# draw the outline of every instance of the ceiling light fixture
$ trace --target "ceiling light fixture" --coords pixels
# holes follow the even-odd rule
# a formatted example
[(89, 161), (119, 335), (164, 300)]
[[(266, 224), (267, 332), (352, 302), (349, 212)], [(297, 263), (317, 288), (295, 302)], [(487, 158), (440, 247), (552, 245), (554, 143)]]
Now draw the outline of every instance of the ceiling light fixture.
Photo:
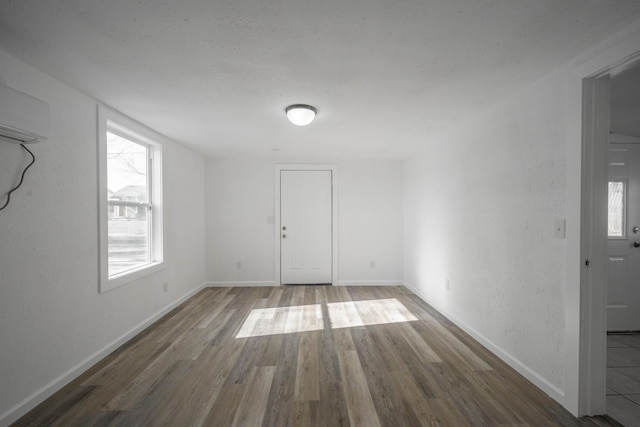
[(285, 110), (288, 120), (293, 124), (299, 126), (305, 126), (311, 123), (314, 119), (317, 113), (317, 109), (312, 106), (304, 104), (296, 104), (288, 106)]

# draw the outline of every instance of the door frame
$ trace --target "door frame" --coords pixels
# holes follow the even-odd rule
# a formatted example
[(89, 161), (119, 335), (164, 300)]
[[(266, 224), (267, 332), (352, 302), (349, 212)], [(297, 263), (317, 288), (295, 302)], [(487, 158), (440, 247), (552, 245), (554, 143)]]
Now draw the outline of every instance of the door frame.
[(329, 164), (275, 164), (275, 201), (274, 248), (274, 260), (275, 286), (281, 286), (281, 240), (280, 236), (281, 210), (281, 171), (332, 171), (332, 177), (332, 268), (332, 285), (338, 284), (338, 178), (338, 169), (337, 165)]
[(580, 360), (580, 405), (586, 415), (600, 415), (606, 413), (606, 310), (608, 273), (607, 222), (607, 152), (609, 125), (609, 101), (610, 81), (608, 73), (583, 79), (583, 111), (582, 194), (581, 209), (582, 215), (580, 251), (581, 255), (580, 280), (581, 310), (584, 321), (581, 327)]
[[(578, 415), (601, 415), (606, 413), (606, 316), (608, 271), (607, 260), (607, 153), (610, 115), (610, 78), (640, 63), (640, 53), (637, 49), (640, 34), (574, 68), (574, 76), (581, 78), (581, 118), (580, 163), (576, 165), (580, 173), (579, 184), (579, 239), (568, 243), (569, 264), (568, 269), (568, 286), (577, 273), (579, 284), (579, 292), (577, 300), (573, 290), (568, 287), (566, 340), (568, 349), (578, 349), (578, 364), (567, 364), (565, 406)], [(578, 252), (579, 270), (570, 264)], [(567, 351), (568, 363), (572, 351)], [(579, 316), (574, 316), (576, 308)], [(572, 335), (577, 329), (578, 335)], [(568, 191), (573, 190), (569, 184)]]

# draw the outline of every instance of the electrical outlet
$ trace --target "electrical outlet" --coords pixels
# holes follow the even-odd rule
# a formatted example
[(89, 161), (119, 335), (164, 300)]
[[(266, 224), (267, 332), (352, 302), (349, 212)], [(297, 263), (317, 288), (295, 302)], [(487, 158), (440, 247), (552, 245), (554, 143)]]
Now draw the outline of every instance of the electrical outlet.
[(375, 268), (375, 261), (371, 261), (370, 264), (370, 268), (373, 268), (371, 269)]
[(164, 282), (163, 285), (163, 291), (165, 294), (168, 290), (168, 282)]
[(447, 277), (447, 279), (445, 279), (445, 287), (447, 291), (450, 291), (451, 287), (450, 285), (450, 281)]
[(237, 261), (236, 264), (236, 269), (241, 270), (242, 268), (242, 263), (241, 261)]

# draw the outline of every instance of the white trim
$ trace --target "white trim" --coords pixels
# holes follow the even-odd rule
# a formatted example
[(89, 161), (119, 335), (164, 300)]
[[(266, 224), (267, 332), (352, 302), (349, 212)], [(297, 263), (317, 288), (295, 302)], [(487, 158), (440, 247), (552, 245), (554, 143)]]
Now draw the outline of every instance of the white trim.
[[(98, 241), (99, 267), (99, 292), (103, 293), (164, 269), (163, 233), (164, 228), (163, 211), (163, 175), (162, 146), (166, 139), (152, 130), (130, 118), (99, 104), (97, 110), (98, 140), (98, 217), (99, 237)], [(152, 262), (108, 278), (108, 272), (107, 185), (107, 148), (106, 135), (108, 131), (113, 132), (142, 145), (149, 147), (150, 152), (151, 180), (150, 184), (151, 200), (154, 208), (151, 220), (151, 252)]]
[(581, 293), (583, 302), (581, 310), (586, 319), (581, 334), (581, 352), (580, 381), (581, 397), (580, 406), (585, 415), (601, 415), (606, 413), (606, 285), (608, 280), (607, 245), (607, 208), (608, 204), (607, 173), (607, 157), (609, 126), (609, 101), (610, 81), (608, 77), (593, 79), (583, 79), (583, 147), (582, 160), (583, 174), (582, 203), (581, 258), (589, 261), (589, 267), (584, 262), (581, 268)]
[[(215, 282), (206, 282), (203, 286), (210, 287), (276, 287), (280, 286), (274, 281), (217, 281)], [(335, 286), (405, 286), (405, 282), (401, 280), (389, 281), (354, 280), (350, 281), (343, 281), (333, 284)]]
[(280, 187), (281, 171), (287, 170), (326, 171), (332, 171), (332, 284), (338, 283), (338, 181), (338, 166), (334, 164), (275, 164), (275, 201), (274, 205), (275, 209), (274, 244), (274, 261), (275, 283), (281, 286), (281, 241), (279, 223), (280, 225)]
[(121, 273), (113, 275), (108, 279), (108, 285), (100, 284), (100, 293), (103, 293), (144, 277), (155, 273), (164, 269), (165, 267), (163, 262), (151, 262), (153, 263), (146, 264), (134, 269), (125, 271)]
[(436, 307), (430, 303), (428, 299), (415, 288), (404, 281), (404, 286), (415, 294), (426, 303), (436, 310), (457, 326), (467, 333), (486, 348), (540, 389), (552, 398), (558, 402), (563, 402), (564, 398), (564, 392), (560, 389), (546, 380), (540, 375), (525, 364), (477, 331), (451, 314)]
[(273, 281), (253, 281), (255, 282), (249, 281), (221, 281), (217, 282), (207, 282), (203, 285), (209, 287), (270, 287), (279, 286)]
[(192, 297), (205, 287), (204, 283), (175, 301), (169, 304), (134, 327), (118, 338), (114, 340), (98, 351), (67, 371), (43, 386), (39, 389), (5, 412), (0, 415), (0, 426), (9, 425), (14, 422), (75, 379), (97, 363), (126, 343), (155, 322), (185, 301)]
[(405, 286), (405, 282), (401, 280), (379, 281), (355, 280), (344, 280), (346, 281), (341, 281), (336, 284), (338, 286)]

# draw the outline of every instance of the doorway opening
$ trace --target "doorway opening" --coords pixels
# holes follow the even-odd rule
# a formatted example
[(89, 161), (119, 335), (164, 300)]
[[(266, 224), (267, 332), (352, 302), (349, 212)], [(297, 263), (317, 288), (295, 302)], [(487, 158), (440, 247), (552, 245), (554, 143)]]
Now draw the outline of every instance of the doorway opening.
[(610, 131), (608, 141), (607, 175), (608, 185), (608, 259), (607, 303), (606, 406), (608, 415), (625, 425), (632, 425), (640, 419), (640, 332), (640, 289), (637, 285), (640, 275), (640, 67), (634, 67), (610, 78)]
[[(640, 126), (629, 122), (628, 117), (635, 114), (637, 123), (640, 118), (640, 97), (640, 73), (638, 69), (640, 53), (636, 53), (615, 65), (610, 66), (583, 80), (582, 206), (581, 247), (581, 308), (583, 320), (581, 328), (580, 405), (582, 412), (589, 415), (606, 414), (625, 422), (619, 408), (633, 409), (635, 404), (638, 410), (632, 417), (640, 418), (640, 375), (637, 381), (637, 403), (621, 394), (626, 390), (618, 371), (635, 367), (623, 365), (630, 360), (623, 361), (613, 354), (639, 352), (638, 366), (640, 371), (640, 349), (610, 350), (625, 345), (618, 339), (608, 337), (607, 331), (625, 329), (623, 315), (626, 304), (623, 300), (620, 285), (625, 279), (632, 257), (640, 257), (640, 242), (636, 255), (633, 244), (635, 240), (634, 227), (640, 220), (630, 207), (632, 193), (640, 192), (640, 171), (632, 171), (640, 167), (640, 162), (632, 161), (632, 152), (637, 150), (630, 145), (633, 138), (620, 138), (615, 135), (640, 133)], [(635, 100), (628, 79), (637, 73), (636, 96)]]

